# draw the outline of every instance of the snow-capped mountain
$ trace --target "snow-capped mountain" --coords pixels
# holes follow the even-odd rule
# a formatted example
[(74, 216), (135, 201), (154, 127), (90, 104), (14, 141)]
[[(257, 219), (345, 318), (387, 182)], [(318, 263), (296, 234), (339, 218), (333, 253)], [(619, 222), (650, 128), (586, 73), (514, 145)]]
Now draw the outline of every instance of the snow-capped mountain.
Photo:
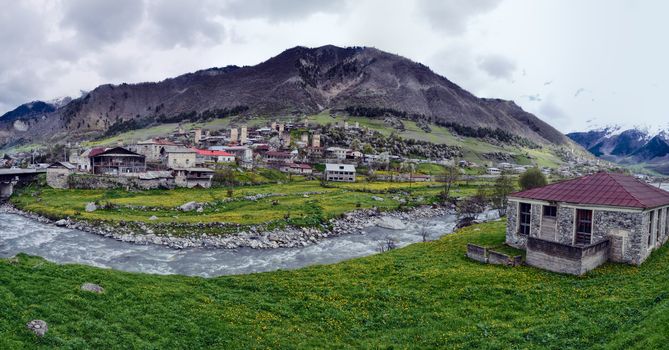
[(662, 130), (652, 132), (646, 127), (640, 127), (627, 129), (617, 126), (611, 126), (583, 132), (573, 132), (566, 135), (585, 148), (594, 155), (603, 159), (623, 164), (639, 164), (665, 174), (669, 174), (669, 132)]

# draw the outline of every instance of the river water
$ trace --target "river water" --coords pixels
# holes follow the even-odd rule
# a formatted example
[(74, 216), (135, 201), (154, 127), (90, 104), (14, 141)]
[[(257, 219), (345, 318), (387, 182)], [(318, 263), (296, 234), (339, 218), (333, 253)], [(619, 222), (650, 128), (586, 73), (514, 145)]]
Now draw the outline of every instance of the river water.
[[(16, 214), (0, 213), (0, 257), (5, 258), (13, 256), (21, 252), (42, 257), (55, 263), (76, 263), (125, 271), (161, 274), (178, 274), (208, 277), (269, 271), (281, 269), (293, 269), (316, 264), (327, 264), (378, 253), (379, 244), (389, 238), (394, 240), (398, 247), (421, 241), (420, 228), (425, 227), (431, 240), (453, 231), (456, 219), (453, 215), (442, 216), (425, 219), (418, 223), (408, 223), (405, 229), (395, 230), (375, 226), (364, 229), (363, 233), (329, 238), (305, 247), (269, 249), (265, 250), (242, 248), (233, 250), (227, 249), (193, 248), (178, 250), (159, 245), (138, 245), (120, 241), (81, 231), (58, 227), (38, 222)], [(480, 219), (496, 219), (496, 212), (487, 212), (480, 215)]]

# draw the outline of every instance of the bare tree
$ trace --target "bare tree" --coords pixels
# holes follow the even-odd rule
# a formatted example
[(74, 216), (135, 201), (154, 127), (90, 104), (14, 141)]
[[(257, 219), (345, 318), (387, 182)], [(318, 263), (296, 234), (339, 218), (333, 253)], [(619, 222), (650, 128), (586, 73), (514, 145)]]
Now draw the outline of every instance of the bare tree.
[(386, 240), (379, 242), (379, 244), (377, 250), (382, 253), (385, 252), (392, 250), (396, 248), (397, 248), (396, 242), (391, 238), (387, 238)]
[(443, 201), (448, 201), (450, 198), (450, 193), (453, 186), (459, 178), (460, 173), (458, 168), (454, 166), (446, 166), (445, 169), (443, 181), (444, 181), (444, 186), (443, 190), (441, 194)]
[(426, 226), (421, 226), (420, 230), (419, 228), (419, 233), (422, 239), (422, 242), (427, 242), (429, 237), (429, 234), (427, 229)]

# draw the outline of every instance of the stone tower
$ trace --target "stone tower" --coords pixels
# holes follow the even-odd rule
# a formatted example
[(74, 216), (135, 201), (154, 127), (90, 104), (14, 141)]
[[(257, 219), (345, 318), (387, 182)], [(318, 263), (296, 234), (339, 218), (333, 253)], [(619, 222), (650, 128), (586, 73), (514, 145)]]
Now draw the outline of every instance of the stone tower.
[(242, 126), (241, 129), (240, 144), (242, 145), (246, 144), (246, 143), (248, 139), (248, 133), (247, 126)]
[(315, 148), (320, 148), (321, 146), (320, 138), (320, 134), (314, 134), (312, 138), (312, 147)]
[(231, 128), (230, 133), (230, 142), (237, 142), (238, 140), (238, 129), (236, 128)]

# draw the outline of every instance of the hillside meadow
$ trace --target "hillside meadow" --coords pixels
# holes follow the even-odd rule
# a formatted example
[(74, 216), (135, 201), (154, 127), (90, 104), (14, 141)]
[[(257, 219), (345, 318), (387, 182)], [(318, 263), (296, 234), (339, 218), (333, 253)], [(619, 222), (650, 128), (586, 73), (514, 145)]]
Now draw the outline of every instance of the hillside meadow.
[[(669, 252), (666, 247), (657, 250), (642, 267), (608, 264), (582, 277), (560, 275), (525, 266), (514, 268), (479, 264), (464, 257), (466, 242), (488, 245), (500, 245), (504, 239), (504, 221), (499, 221), (470, 227), (432, 242), (415, 244), (385, 253), (329, 265), (309, 267), (297, 270), (212, 278), (137, 274), (77, 265), (58, 265), (25, 255), (0, 261), (0, 349), (91, 348), (140, 348), (144, 349), (193, 348), (245, 349), (252, 348), (340, 348), (559, 349), (650, 349), (665, 347), (669, 328)], [(49, 331), (44, 338), (37, 338), (24, 327), (32, 319), (42, 319), (49, 323)], [(100, 295), (78, 290), (83, 282), (98, 282), (106, 291)]]

